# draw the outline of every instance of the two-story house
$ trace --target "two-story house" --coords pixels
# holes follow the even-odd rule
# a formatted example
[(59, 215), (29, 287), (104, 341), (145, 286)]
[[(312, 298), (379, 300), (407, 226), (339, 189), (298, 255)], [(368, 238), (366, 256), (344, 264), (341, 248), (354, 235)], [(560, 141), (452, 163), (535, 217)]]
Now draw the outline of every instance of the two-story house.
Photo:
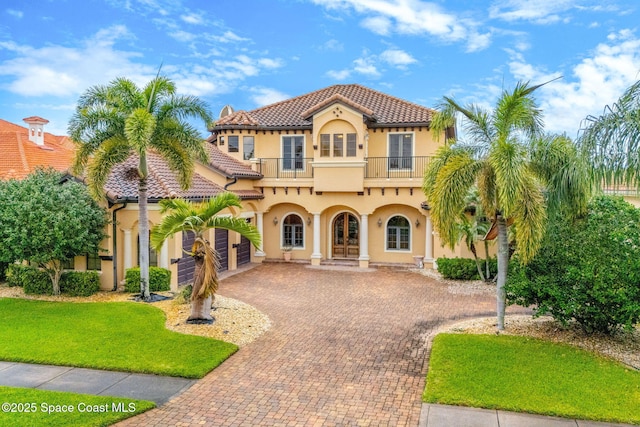
[(350, 260), (361, 267), (367, 267), (372, 263), (414, 263), (414, 257), (422, 257), (430, 266), (435, 254), (445, 253), (433, 231), (427, 203), (421, 189), (424, 171), (439, 145), (444, 143), (444, 134), (437, 138), (429, 128), (434, 110), (355, 84), (333, 86), (250, 111), (234, 111), (226, 107), (214, 128), (210, 141), (222, 152), (260, 174), (262, 178), (249, 181), (230, 177), (226, 185), (229, 190), (254, 188), (265, 197), (251, 205), (256, 224), (263, 236), (263, 245), (253, 258), (281, 258), (282, 251), (292, 247), (293, 259), (306, 260), (315, 265), (332, 260)]

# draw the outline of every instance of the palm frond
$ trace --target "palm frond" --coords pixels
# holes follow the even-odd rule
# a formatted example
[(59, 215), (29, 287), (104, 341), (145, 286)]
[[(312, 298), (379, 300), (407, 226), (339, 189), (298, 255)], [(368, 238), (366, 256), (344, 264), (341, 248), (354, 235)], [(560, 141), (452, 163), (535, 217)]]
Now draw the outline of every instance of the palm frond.
[(426, 195), (431, 207), (431, 215), (435, 228), (440, 234), (443, 243), (453, 248), (459, 239), (456, 229), (456, 221), (465, 204), (464, 199), (469, 190), (473, 185), (482, 164), (474, 159), (469, 152), (462, 147), (452, 146), (451, 150), (442, 150), (443, 159), (435, 158), (435, 163), (439, 164), (437, 172), (428, 170), (427, 174), (433, 174), (433, 182), (428, 185)]
[(594, 177), (590, 172), (590, 167), (586, 158), (578, 149), (571, 139), (565, 136), (553, 135), (547, 135), (534, 140), (530, 148), (530, 165), (535, 174), (543, 180), (546, 190), (546, 197), (548, 208), (552, 211), (562, 211), (570, 215), (581, 215), (586, 212), (586, 207), (594, 189)]
[(131, 151), (127, 141), (123, 138), (113, 138), (103, 142), (99, 149), (95, 151), (94, 156), (89, 165), (87, 173), (90, 192), (96, 200), (100, 200), (104, 198), (104, 186), (114, 166), (124, 161), (130, 155)]
[(520, 202), (515, 209), (513, 213), (515, 237), (519, 257), (523, 263), (528, 263), (533, 257), (540, 247), (545, 230), (547, 214), (544, 198), (542, 184), (531, 172), (524, 177), (522, 186), (520, 190)]
[(496, 206), (505, 218), (509, 218), (513, 213), (520, 202), (521, 192), (528, 174), (528, 159), (523, 146), (514, 141), (510, 141), (493, 147), (489, 155), (488, 161), (495, 175), (496, 197), (497, 201)]
[(235, 232), (248, 239), (255, 248), (259, 247), (262, 239), (261, 235), (256, 227), (248, 223), (245, 219), (225, 216), (214, 216), (207, 221), (206, 224), (207, 228), (220, 228)]

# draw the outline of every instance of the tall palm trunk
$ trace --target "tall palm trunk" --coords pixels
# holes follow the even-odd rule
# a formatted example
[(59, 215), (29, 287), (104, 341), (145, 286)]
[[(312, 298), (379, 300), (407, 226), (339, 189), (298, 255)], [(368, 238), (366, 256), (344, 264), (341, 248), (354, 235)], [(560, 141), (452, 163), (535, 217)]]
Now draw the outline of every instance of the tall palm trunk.
[(484, 240), (485, 256), (485, 260), (486, 280), (488, 283), (491, 279), (491, 275), (489, 261), (489, 244), (487, 240)]
[(480, 261), (477, 255), (477, 251), (474, 243), (472, 241), (469, 247), (469, 248), (472, 253), (473, 254), (477, 269), (479, 276), (482, 281), (485, 281), (485, 277), (482, 270), (481, 266)]
[(509, 249), (507, 233), (507, 224), (506, 219), (501, 215), (497, 215), (498, 241), (498, 259), (497, 257), (498, 267), (496, 292), (497, 296), (497, 330), (500, 331), (504, 330), (504, 323), (506, 300), (506, 292), (504, 287), (506, 283), (509, 257)]
[(194, 274), (194, 279), (191, 297), (191, 310), (190, 315), (187, 320), (187, 323), (210, 323), (214, 320), (210, 313), (213, 300), (213, 293), (204, 298), (200, 295), (201, 288), (206, 285), (205, 250), (203, 246), (194, 244), (195, 249), (192, 254), (195, 261)]
[(141, 298), (145, 301), (150, 301), (149, 278), (149, 230), (147, 194), (147, 172), (146, 161), (141, 155), (140, 164), (140, 175), (138, 192), (139, 198), (139, 245), (140, 253), (139, 258)]

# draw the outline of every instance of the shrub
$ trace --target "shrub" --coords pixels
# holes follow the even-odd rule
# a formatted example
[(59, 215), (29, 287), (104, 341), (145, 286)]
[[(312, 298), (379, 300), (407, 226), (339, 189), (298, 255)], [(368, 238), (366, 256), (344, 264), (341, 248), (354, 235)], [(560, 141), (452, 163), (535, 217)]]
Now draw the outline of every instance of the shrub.
[(48, 295), (53, 294), (52, 282), (50, 276), (45, 271), (32, 266), (22, 266), (20, 274), (20, 280), (25, 294)]
[(13, 287), (17, 286), (22, 287), (23, 283), (22, 274), (25, 267), (27, 266), (19, 264), (11, 264), (7, 266), (5, 272), (5, 276), (6, 282), (8, 286)]
[(640, 321), (640, 230), (640, 211), (619, 197), (602, 197), (593, 199), (584, 218), (573, 221), (560, 217), (550, 219), (546, 235), (538, 253), (528, 265), (524, 266), (519, 263), (512, 263), (506, 289), (509, 302), (525, 306), (536, 305), (536, 315), (549, 314), (565, 325), (573, 319), (588, 333), (599, 332), (610, 334), (622, 327), (630, 329)]
[[(444, 278), (456, 280), (480, 280), (476, 264), (474, 259), (466, 258), (438, 258), (437, 260), (438, 270)], [(495, 258), (491, 258), (489, 261), (489, 265), (492, 276), (496, 274), (497, 270), (497, 262)], [(481, 267), (485, 272), (485, 260), (481, 260)]]
[(85, 271), (81, 272), (75, 271), (64, 272), (61, 278), (60, 284), (61, 292), (71, 296), (89, 296), (94, 294), (100, 290), (100, 278), (98, 273), (94, 271)]
[[(158, 267), (150, 267), (149, 272), (149, 291), (152, 292), (166, 291), (170, 290), (171, 274), (170, 270)], [(125, 276), (125, 292), (140, 292), (140, 268), (138, 267), (127, 269)]]
[(0, 282), (2, 282), (6, 280), (6, 270), (9, 265), (9, 263), (0, 261)]
[(10, 286), (18, 286), (23, 288), (26, 294), (51, 294), (52, 292), (51, 280), (46, 272), (35, 267), (21, 264), (11, 264), (7, 267), (6, 274), (7, 284)]

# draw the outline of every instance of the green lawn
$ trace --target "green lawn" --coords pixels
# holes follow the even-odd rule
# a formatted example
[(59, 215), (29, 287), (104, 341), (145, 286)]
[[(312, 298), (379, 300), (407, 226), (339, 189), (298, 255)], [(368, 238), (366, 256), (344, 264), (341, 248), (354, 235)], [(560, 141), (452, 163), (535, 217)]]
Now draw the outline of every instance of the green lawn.
[(72, 303), (2, 298), (0, 305), (0, 360), (93, 368), (100, 369), (158, 374), (191, 378), (201, 378), (238, 350), (236, 345), (208, 338), (176, 333), (165, 328), (165, 315), (161, 310), (147, 304), (126, 302), (92, 303)]
[(0, 426), (87, 426), (107, 426), (155, 407), (153, 402), (114, 397), (98, 396), (61, 392), (0, 386), (0, 392), (2, 407), (0, 414)]
[(640, 372), (574, 347), (525, 337), (463, 334), (440, 334), (434, 338), (423, 400), (427, 402), (528, 412), (572, 418), (640, 424)]

